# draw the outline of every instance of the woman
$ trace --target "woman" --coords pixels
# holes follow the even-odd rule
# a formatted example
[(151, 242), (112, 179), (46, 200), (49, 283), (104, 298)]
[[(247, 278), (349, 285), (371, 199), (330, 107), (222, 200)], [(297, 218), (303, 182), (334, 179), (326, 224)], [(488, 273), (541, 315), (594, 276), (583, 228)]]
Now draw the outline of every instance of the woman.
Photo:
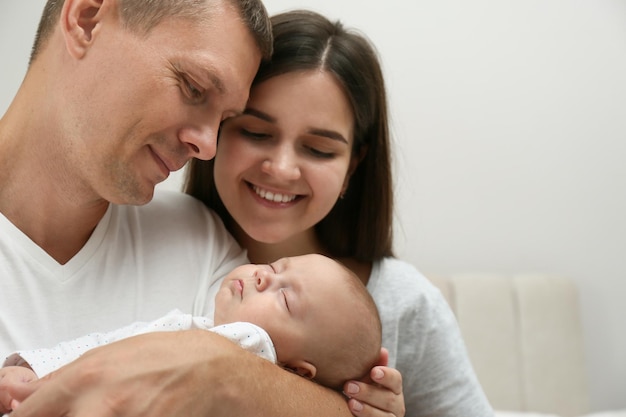
[[(491, 409), (475, 377), (453, 316), (439, 292), (412, 266), (393, 258), (392, 243), (393, 205), (386, 95), (383, 78), (375, 51), (365, 37), (312, 12), (294, 11), (273, 16), (274, 54), (270, 62), (263, 63), (255, 79), (245, 113), (223, 123), (214, 161), (193, 161), (187, 175), (186, 192), (198, 198), (218, 213), (254, 263), (270, 262), (282, 257), (317, 252), (336, 258), (354, 271), (367, 286), (378, 306), (383, 323), (383, 344), (389, 351), (389, 366), (402, 372), (402, 384), (353, 382), (345, 385), (353, 414), (373, 417), (383, 411), (403, 416), (405, 403), (407, 416), (489, 416)], [(394, 369), (382, 368), (384, 375), (393, 375)]]

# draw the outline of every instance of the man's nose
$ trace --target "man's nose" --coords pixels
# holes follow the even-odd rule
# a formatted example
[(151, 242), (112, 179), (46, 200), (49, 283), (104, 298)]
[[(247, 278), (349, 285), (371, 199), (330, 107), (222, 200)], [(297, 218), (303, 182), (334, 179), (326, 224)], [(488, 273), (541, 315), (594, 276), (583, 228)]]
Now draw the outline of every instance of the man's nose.
[(215, 156), (216, 152), (217, 135), (219, 130), (220, 122), (218, 121), (213, 122), (206, 120), (201, 123), (181, 129), (179, 133), (179, 140), (186, 145), (189, 150), (190, 157), (197, 158), (203, 160), (210, 160)]

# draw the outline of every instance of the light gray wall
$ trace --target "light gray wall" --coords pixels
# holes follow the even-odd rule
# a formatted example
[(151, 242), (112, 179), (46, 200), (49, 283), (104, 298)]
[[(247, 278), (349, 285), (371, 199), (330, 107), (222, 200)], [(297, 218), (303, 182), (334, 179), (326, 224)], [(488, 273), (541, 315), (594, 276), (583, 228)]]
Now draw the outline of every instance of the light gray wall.
[[(303, 4), (364, 30), (378, 47), (384, 63), (390, 94), (397, 174), (397, 246), (399, 255), (426, 272), (448, 273), (464, 271), (514, 272), (543, 271), (567, 275), (576, 281), (581, 292), (592, 406), (594, 410), (626, 408), (626, 219), (626, 3), (622, 0), (482, 0), (464, 1), (386, 0), (265, 0), (271, 13)], [(0, 109), (3, 113), (23, 76), (42, 0), (0, 1)], [(177, 188), (181, 177), (173, 175), (162, 187)]]

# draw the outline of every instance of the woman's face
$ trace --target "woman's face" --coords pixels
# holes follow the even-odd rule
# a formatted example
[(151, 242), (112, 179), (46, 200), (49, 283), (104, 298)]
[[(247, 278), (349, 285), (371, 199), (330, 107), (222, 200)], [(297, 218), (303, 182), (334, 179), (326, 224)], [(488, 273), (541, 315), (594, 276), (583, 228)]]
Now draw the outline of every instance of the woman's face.
[(354, 117), (349, 101), (332, 75), (317, 70), (284, 74), (269, 79), (253, 87), (245, 113), (224, 123), (220, 135), (215, 162), (215, 180), (218, 192), (226, 208), (241, 228), (254, 240), (266, 243), (278, 243), (302, 233), (311, 231), (313, 226), (327, 215), (347, 185), (352, 158), (353, 130)]

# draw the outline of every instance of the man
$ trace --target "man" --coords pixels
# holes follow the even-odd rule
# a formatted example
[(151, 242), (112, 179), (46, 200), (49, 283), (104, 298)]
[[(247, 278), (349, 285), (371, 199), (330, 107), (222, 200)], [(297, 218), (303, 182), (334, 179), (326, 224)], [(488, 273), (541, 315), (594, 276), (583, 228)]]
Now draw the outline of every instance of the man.
[[(271, 53), (270, 28), (264, 8), (258, 0), (67, 0), (47, 2), (25, 79), (0, 124), (0, 272), (4, 286), (0, 294), (0, 353), (51, 343), (81, 334), (97, 325), (106, 330), (136, 320), (150, 320), (175, 307), (194, 314), (211, 314), (214, 282), (243, 260), (241, 251), (218, 221), (191, 198), (176, 194), (152, 201), (155, 185), (192, 158), (213, 158), (220, 121), (243, 111), (250, 86), (261, 59)], [(232, 346), (230, 342), (206, 331), (144, 335), (95, 350), (39, 383), (20, 387), (14, 396), (24, 400), (12, 416), (141, 416), (350, 415), (343, 398)]]

